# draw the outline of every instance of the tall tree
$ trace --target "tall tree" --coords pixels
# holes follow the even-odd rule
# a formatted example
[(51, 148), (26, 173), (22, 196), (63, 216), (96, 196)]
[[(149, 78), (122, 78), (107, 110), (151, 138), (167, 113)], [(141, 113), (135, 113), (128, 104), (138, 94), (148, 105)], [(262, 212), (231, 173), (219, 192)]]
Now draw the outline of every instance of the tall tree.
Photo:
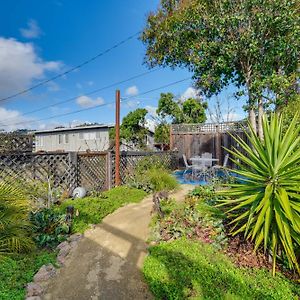
[(162, 93), (159, 100), (158, 105), (157, 113), (163, 120), (169, 118), (173, 124), (188, 123), (202, 123), (206, 121), (206, 116), (205, 111), (207, 108), (207, 103), (203, 102), (199, 99), (189, 98), (185, 100), (176, 99), (172, 93)]
[[(263, 107), (266, 103), (264, 96), (272, 93), (272, 97), (267, 99), (267, 104), (277, 102), (277, 92), (280, 79), (286, 79), (295, 74), (296, 80), (290, 84), (296, 86), (299, 78), (298, 70), (300, 49), (299, 0), (162, 0), (159, 8), (156, 12), (149, 15), (146, 27), (141, 38), (147, 46), (146, 60), (151, 67), (158, 65), (174, 67), (187, 67), (194, 75), (195, 84), (208, 97), (219, 92), (230, 84), (234, 84), (239, 90), (240, 95), (244, 94), (247, 98), (247, 108), (252, 126), (256, 131), (256, 115), (258, 111), (260, 125)], [(261, 125), (259, 134), (262, 134)]]
[(165, 147), (170, 144), (170, 125), (165, 123), (161, 123), (156, 126), (154, 134), (154, 139), (156, 143), (161, 145), (162, 150), (165, 150)]
[[(145, 148), (146, 138), (148, 131), (145, 127), (145, 118), (148, 112), (146, 109), (139, 108), (135, 110), (130, 112), (123, 118), (122, 123), (120, 127), (120, 136), (124, 141), (133, 143), (135, 145), (141, 148)], [(113, 128), (110, 132), (110, 137), (113, 141), (115, 138), (115, 128)]]

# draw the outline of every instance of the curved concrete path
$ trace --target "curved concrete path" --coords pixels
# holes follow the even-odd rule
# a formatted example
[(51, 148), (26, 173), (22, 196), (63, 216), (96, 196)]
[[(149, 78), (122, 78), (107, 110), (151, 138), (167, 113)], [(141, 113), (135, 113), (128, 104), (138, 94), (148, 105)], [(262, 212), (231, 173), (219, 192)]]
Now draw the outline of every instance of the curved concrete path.
[[(119, 209), (112, 214), (104, 218), (103, 222), (92, 229), (86, 231), (83, 238), (67, 258), (65, 266), (60, 269), (56, 277), (51, 280), (43, 297), (43, 300), (85, 300), (89, 299), (96, 300), (113, 300), (154, 299), (144, 281), (140, 270), (147, 252), (147, 246), (145, 242), (148, 236), (148, 226), (151, 219), (152, 201), (152, 197), (148, 196), (142, 202), (135, 204), (130, 204)], [(172, 197), (179, 199), (183, 197), (191, 187), (183, 185), (182, 189), (175, 193)]]

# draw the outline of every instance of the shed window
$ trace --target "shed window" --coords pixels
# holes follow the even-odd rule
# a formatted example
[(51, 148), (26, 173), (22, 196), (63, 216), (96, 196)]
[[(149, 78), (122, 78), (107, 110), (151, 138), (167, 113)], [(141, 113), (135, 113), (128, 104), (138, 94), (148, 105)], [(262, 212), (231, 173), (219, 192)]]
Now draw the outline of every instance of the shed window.
[(100, 132), (98, 132), (100, 131), (96, 132), (96, 139), (100, 139)]
[(61, 144), (63, 143), (63, 136), (64, 135), (60, 134), (58, 136), (58, 143)]
[(84, 137), (83, 132), (79, 132), (79, 139), (84, 139)]
[(69, 134), (65, 134), (65, 142), (66, 144), (69, 143)]

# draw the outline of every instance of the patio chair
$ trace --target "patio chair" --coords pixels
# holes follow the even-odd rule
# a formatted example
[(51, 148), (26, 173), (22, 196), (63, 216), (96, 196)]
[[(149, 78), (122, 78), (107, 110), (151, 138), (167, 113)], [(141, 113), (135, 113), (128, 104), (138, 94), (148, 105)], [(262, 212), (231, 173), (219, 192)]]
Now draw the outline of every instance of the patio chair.
[[(212, 159), (212, 153), (206, 152), (202, 154), (201, 157), (204, 158)], [(212, 161), (205, 161), (204, 164), (205, 167), (211, 168), (212, 166)]]
[(216, 165), (212, 166), (211, 170), (214, 177), (215, 176), (216, 176), (217, 171), (220, 170), (228, 177), (229, 175), (227, 169), (226, 169), (228, 164), (229, 158), (229, 154), (226, 154), (224, 158), (223, 164), (222, 166), (220, 165)]
[(193, 166), (188, 163), (187, 159), (185, 154), (182, 155), (185, 166), (185, 170), (183, 174), (184, 176), (185, 174), (188, 170), (192, 170), (192, 168)]

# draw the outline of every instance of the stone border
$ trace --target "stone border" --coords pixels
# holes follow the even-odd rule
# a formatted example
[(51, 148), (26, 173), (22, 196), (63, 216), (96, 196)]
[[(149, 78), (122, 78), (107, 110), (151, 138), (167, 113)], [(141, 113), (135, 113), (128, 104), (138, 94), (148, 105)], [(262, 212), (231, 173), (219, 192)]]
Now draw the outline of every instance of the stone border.
[[(41, 300), (41, 297), (47, 286), (49, 282), (49, 280), (57, 275), (58, 271), (52, 264), (48, 264), (42, 266), (37, 273), (33, 276), (33, 282), (28, 283), (26, 286), (26, 300)], [(71, 235), (67, 240), (59, 244), (56, 248), (59, 252), (57, 258), (57, 265), (60, 267), (64, 266), (66, 261), (66, 257), (70, 254), (70, 252), (77, 248), (79, 241), (83, 238), (84, 234), (76, 233)]]

